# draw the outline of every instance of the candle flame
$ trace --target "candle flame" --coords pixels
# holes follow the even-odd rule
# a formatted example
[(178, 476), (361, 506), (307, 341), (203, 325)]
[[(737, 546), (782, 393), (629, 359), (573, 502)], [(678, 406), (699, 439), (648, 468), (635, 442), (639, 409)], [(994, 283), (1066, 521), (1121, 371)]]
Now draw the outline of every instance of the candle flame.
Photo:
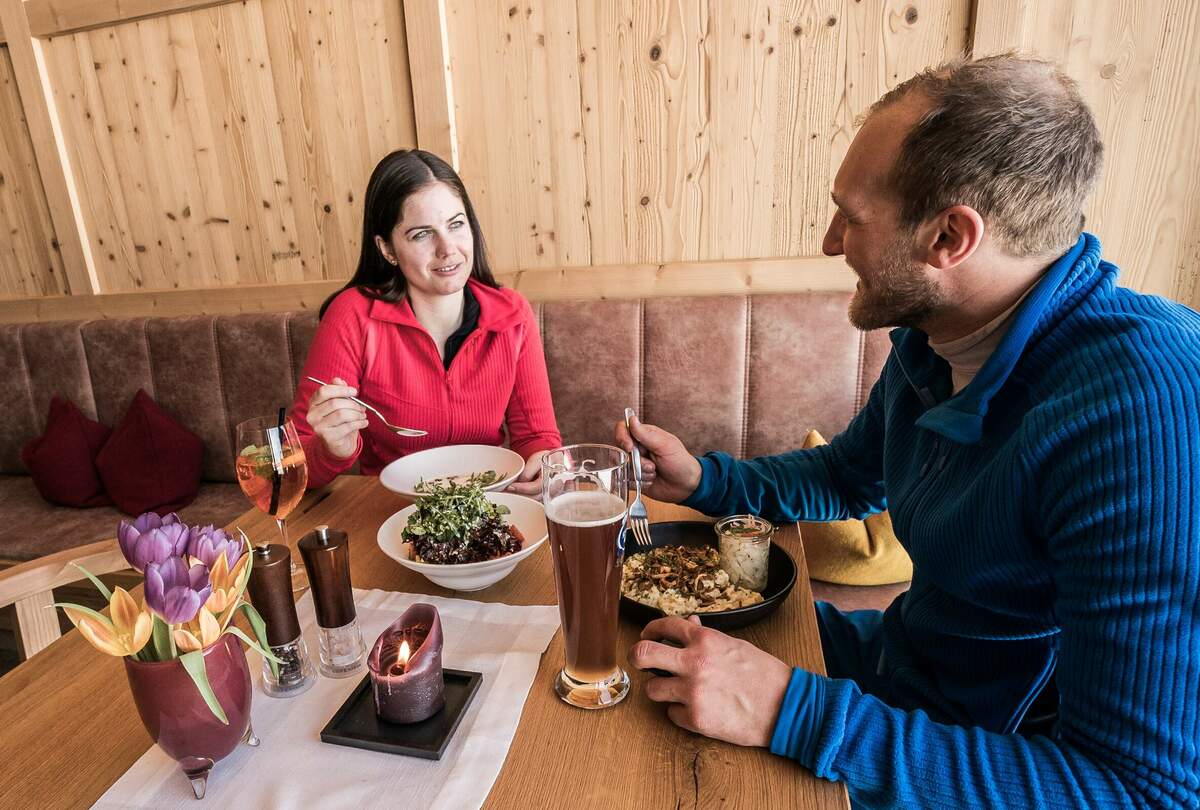
[(399, 650), (397, 662), (402, 669), (406, 669), (410, 654), (408, 642), (405, 639), (402, 643)]

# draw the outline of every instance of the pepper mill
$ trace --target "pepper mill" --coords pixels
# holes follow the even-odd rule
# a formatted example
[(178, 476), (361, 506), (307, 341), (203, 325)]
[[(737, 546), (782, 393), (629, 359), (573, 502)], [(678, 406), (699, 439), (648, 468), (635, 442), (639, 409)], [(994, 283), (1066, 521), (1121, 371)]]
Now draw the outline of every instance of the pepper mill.
[(300, 539), (298, 544), (311, 585), (319, 630), (320, 648), (320, 672), (327, 677), (347, 677), (361, 669), (365, 662), (367, 651), (357, 621), (351, 583), (348, 538), (347, 534), (322, 525)]
[(280, 544), (255, 546), (248, 589), (252, 603), (264, 620), (269, 650), (282, 661), (276, 673), (268, 659), (263, 659), (263, 687), (266, 694), (275, 697), (291, 697), (306, 691), (316, 680), (317, 672), (301, 632), (293, 598), (290, 570), (291, 558), (289, 548)]

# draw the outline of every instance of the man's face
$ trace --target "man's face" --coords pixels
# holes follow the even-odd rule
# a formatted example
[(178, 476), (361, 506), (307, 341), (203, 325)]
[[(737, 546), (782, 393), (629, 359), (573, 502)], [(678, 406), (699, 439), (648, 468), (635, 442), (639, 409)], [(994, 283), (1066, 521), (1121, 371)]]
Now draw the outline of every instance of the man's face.
[(916, 258), (913, 233), (899, 224), (899, 202), (887, 188), (888, 175), (905, 135), (924, 111), (924, 101), (904, 99), (872, 114), (854, 138), (835, 179), (832, 195), (837, 207), (824, 239), (823, 252), (831, 256), (842, 255), (860, 280), (848, 310), (852, 325), (864, 330), (893, 326), (918, 326), (942, 304), (939, 288), (928, 273), (928, 268)]

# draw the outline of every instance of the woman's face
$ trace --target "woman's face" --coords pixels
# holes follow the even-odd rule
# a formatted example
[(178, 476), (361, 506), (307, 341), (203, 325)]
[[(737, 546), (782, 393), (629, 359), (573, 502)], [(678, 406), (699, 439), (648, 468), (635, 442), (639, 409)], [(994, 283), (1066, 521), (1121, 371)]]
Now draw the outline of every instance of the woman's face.
[(405, 279), (410, 295), (431, 297), (458, 293), (466, 284), (473, 266), (473, 238), (462, 201), (448, 185), (435, 180), (410, 195), (403, 204), (399, 220), (386, 241), (377, 236), (376, 243), (384, 258), (398, 267)]

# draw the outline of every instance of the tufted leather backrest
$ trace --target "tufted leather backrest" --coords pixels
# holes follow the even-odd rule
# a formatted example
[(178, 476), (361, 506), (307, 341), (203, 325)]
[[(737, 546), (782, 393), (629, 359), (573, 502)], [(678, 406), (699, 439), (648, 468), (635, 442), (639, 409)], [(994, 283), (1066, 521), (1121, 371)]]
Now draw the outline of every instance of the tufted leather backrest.
[[(815, 427), (828, 437), (842, 430), (864, 401), (890, 349), (885, 331), (863, 335), (846, 322), (847, 293), (813, 292), (795, 294), (544, 303), (534, 305), (542, 330), (556, 414), (565, 442), (611, 441), (612, 426), (627, 404), (636, 407), (643, 419), (678, 433), (693, 452), (718, 449), (746, 457), (798, 448), (808, 429)], [(296, 312), (0, 325), (0, 473), (24, 474), (19, 449), (43, 430), (51, 397), (71, 398), (85, 414), (111, 426), (118, 422), (139, 387), (205, 442), (204, 478), (232, 482), (236, 423), (289, 405), (316, 326), (315, 312)]]

